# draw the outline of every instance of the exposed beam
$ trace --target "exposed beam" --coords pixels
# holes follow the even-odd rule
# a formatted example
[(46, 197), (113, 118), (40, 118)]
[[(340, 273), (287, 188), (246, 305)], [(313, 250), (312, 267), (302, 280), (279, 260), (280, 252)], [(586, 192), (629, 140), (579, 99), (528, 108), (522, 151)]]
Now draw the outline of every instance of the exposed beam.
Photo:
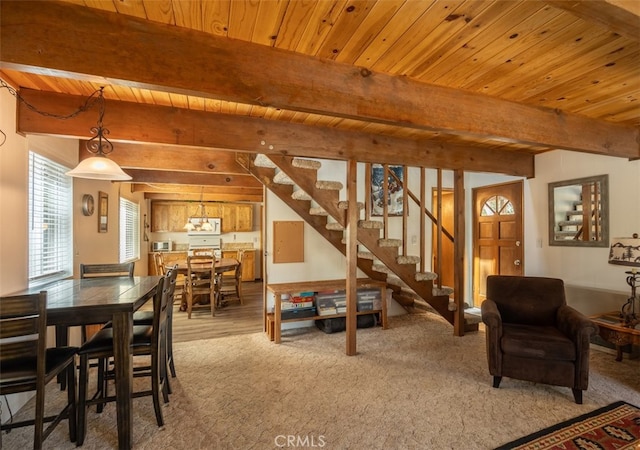
[[(205, 174), (215, 174), (242, 175), (253, 178), (241, 165), (236, 162), (234, 152), (224, 151), (207, 148), (192, 148), (167, 145), (120, 142), (114, 145), (114, 150), (108, 157), (124, 168), (152, 169), (170, 171), (184, 171)], [(80, 159), (85, 159), (93, 155), (86, 150), (85, 141), (81, 140), (79, 151)], [(141, 123), (146, 124), (147, 119), (137, 120), (133, 128), (137, 127)], [(76, 133), (82, 133), (82, 125), (77, 124), (78, 128), (77, 132), (73, 132), (74, 137), (78, 137)], [(120, 135), (124, 129), (120, 128), (117, 133), (111, 133), (110, 138)], [(118, 123), (113, 123), (114, 130), (118, 127)], [(70, 126), (69, 130), (74, 130), (76, 126)], [(83, 132), (86, 136), (88, 128)], [(105, 122), (105, 124), (114, 122)]]
[[(203, 199), (205, 201), (234, 202), (262, 202), (263, 198), (262, 195), (256, 196), (245, 194), (229, 194), (222, 193), (218, 194), (213, 194), (205, 195)], [(170, 193), (145, 193), (144, 195), (145, 199), (158, 200), (168, 200), (191, 201), (199, 201), (200, 199), (199, 193), (196, 197), (192, 194)]]
[(198, 190), (203, 186), (238, 188), (243, 188), (252, 189), (258, 191), (262, 191), (262, 185), (256, 178), (251, 175), (208, 174), (187, 172), (135, 169), (126, 169), (126, 172), (133, 178), (132, 183), (168, 184), (175, 185), (187, 185), (198, 186)]
[[(273, 121), (264, 119), (108, 100), (103, 124), (110, 130), (110, 137), (113, 141), (142, 142), (173, 145), (176, 152), (159, 159), (153, 149), (118, 144), (110, 157), (124, 167), (203, 171), (213, 171), (221, 164), (220, 157), (224, 152), (211, 153), (210, 148), (345, 160), (352, 159), (363, 162), (399, 164), (421, 167), (500, 173), (529, 177), (534, 176), (534, 159), (532, 155), (511, 151), (418, 141), (368, 133)], [(66, 136), (86, 139), (97, 118), (89, 114), (80, 114), (72, 120), (60, 120), (39, 115), (18, 102), (18, 128), (19, 132)], [(63, 114), (75, 110), (85, 99), (76, 96), (24, 89), (19, 92), (28, 102), (47, 112)], [(200, 147), (191, 150), (181, 146)]]
[(640, 41), (640, 2), (637, 0), (546, 0), (546, 2), (554, 7), (565, 10), (580, 18), (600, 25), (629, 39), (636, 41)]
[(26, 2), (4, 1), (0, 4), (0, 39), (2, 43), (0, 66), (34, 73), (51, 74), (77, 79), (104, 82), (113, 81), (125, 85), (342, 117), (496, 139), (503, 141), (546, 146), (630, 158), (640, 157), (639, 129), (592, 119), (559, 111), (519, 104), (469, 92), (417, 82), (406, 77), (395, 77), (342, 63), (315, 58), (252, 43), (216, 36), (195, 30), (165, 25), (137, 18), (60, 2)]

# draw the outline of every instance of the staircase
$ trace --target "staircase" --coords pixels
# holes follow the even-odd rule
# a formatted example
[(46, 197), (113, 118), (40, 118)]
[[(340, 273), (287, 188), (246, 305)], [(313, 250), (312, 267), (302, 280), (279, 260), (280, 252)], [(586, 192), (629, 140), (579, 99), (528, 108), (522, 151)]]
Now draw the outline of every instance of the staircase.
[[(344, 241), (345, 213), (349, 206), (347, 202), (339, 201), (339, 193), (343, 186), (341, 182), (317, 180), (317, 171), (322, 163), (318, 161), (278, 155), (258, 155), (254, 158), (248, 154), (237, 154), (238, 162), (242, 165), (344, 255), (346, 255), (346, 245)], [(369, 278), (385, 281), (393, 293), (393, 298), (406, 308), (416, 307), (431, 308), (453, 325), (454, 315), (457, 305), (449, 299), (452, 288), (435, 288), (433, 282), (438, 278), (434, 272), (417, 272), (416, 266), (420, 261), (419, 257), (398, 254), (403, 241), (396, 239), (381, 239), (380, 234), (383, 224), (379, 221), (370, 221), (360, 220), (358, 224), (357, 237), (360, 248), (365, 247), (364, 251), (358, 251), (357, 265)], [(475, 317), (465, 317), (465, 331), (474, 331), (479, 328)], [(358, 208), (363, 208), (364, 204), (358, 204)]]

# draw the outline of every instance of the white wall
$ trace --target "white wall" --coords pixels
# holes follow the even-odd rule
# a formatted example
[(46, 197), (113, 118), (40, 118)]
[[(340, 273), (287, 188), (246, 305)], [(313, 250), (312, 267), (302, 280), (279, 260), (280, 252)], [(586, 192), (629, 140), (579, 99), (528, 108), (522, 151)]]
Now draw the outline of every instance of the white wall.
[(609, 248), (572, 247), (549, 246), (547, 229), (548, 225), (548, 214), (547, 195), (548, 183), (578, 178), (605, 174), (609, 174), (609, 221), (610, 237), (629, 237), (634, 233), (640, 233), (640, 160), (630, 161), (625, 159), (563, 151), (553, 151), (536, 156), (536, 177), (525, 183), (525, 229), (526, 274), (530, 275), (551, 276), (561, 278), (569, 285), (628, 292), (624, 272), (627, 268), (608, 264)]

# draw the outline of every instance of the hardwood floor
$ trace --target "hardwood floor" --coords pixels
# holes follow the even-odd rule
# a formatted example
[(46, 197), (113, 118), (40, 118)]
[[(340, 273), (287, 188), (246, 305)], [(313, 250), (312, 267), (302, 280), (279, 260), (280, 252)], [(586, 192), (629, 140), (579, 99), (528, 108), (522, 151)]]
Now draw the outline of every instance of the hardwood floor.
[(263, 284), (261, 280), (252, 282), (243, 282), (242, 286), (243, 300), (243, 306), (236, 301), (216, 310), (216, 315), (212, 318), (209, 305), (194, 305), (191, 318), (187, 318), (186, 312), (179, 311), (179, 303), (174, 304), (173, 325), (173, 342), (181, 342), (259, 332), (263, 331)]

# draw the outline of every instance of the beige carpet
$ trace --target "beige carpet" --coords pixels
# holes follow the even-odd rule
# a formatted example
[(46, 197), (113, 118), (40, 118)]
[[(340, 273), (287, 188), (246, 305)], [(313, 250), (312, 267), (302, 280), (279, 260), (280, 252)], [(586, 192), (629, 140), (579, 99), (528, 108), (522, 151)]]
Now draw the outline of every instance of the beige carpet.
[[(285, 333), (281, 346), (274, 345), (261, 333), (181, 343), (175, 345), (178, 378), (172, 380), (174, 392), (164, 410), (165, 425), (161, 430), (156, 427), (150, 397), (134, 400), (134, 447), (140, 449), (275, 449), (280, 448), (375, 449), (488, 449), (618, 400), (640, 405), (640, 360), (615, 362), (612, 354), (592, 351), (590, 386), (581, 405), (574, 404), (570, 389), (536, 384), (506, 378), (499, 389), (493, 389), (486, 367), (483, 331), (460, 338), (452, 336), (452, 327), (430, 312), (390, 318), (390, 330), (367, 329), (358, 331), (358, 357), (345, 356), (345, 334), (326, 335), (315, 329)], [(84, 449), (117, 448), (114, 407), (111, 403), (100, 416), (91, 410), (88, 422), (89, 429)], [(30, 447), (31, 430), (14, 432), (3, 436), (4, 449), (20, 449)], [(72, 449), (75, 445), (66, 441), (66, 427), (63, 423), (47, 441), (45, 448)]]

